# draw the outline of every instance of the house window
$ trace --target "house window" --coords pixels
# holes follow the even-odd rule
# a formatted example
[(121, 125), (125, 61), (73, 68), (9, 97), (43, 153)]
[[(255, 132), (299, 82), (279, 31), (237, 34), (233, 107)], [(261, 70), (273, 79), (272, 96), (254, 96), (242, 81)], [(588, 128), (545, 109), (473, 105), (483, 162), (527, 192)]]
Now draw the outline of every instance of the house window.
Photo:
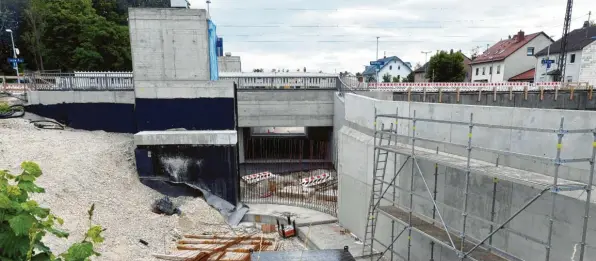
[(567, 76), (567, 80), (568, 84), (570, 81), (571, 83), (573, 79), (572, 76)]
[(476, 75), (479, 75), (479, 68), (476, 68)]
[(528, 47), (527, 50), (527, 56), (533, 56), (534, 54), (534, 47)]
[(389, 69), (392, 70), (392, 66), (391, 65)]
[(491, 67), (493, 66), (489, 67), (489, 75), (492, 75), (493, 71), (493, 67)]
[(398, 70), (402, 69), (401, 68), (401, 66), (398, 66)]
[(482, 75), (485, 75), (486, 67), (483, 67)]
[(576, 55), (575, 54), (571, 54), (570, 57), (570, 62), (568, 62), (572, 64), (575, 63), (575, 59)]
[(500, 74), (500, 65), (498, 65), (497, 68), (497, 74)]

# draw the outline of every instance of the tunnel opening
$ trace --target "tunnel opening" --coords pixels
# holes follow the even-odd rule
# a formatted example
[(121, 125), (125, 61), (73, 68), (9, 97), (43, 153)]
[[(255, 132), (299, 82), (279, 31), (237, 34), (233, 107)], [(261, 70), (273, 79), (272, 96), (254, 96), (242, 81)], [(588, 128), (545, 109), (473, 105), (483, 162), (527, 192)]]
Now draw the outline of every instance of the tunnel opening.
[(306, 207), (336, 216), (337, 202), (337, 174), (331, 160), (332, 127), (260, 127), (258, 128), (243, 128), (240, 135), (242, 144), (241, 152), (243, 154), (239, 170), (241, 178), (241, 197), (243, 202), (252, 203), (266, 203), (292, 205)]

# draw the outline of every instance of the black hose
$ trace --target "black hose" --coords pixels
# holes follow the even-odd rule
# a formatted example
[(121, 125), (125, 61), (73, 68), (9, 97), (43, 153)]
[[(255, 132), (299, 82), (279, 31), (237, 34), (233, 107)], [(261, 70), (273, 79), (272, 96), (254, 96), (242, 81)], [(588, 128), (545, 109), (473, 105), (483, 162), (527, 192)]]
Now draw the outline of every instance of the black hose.
[(65, 126), (60, 123), (56, 121), (50, 120), (31, 120), (30, 123), (34, 124), (35, 127), (43, 129), (47, 129), (64, 130)]
[(25, 109), (23, 105), (13, 105), (8, 107), (9, 109), (8, 111), (4, 111), (0, 112), (0, 119), (17, 118), (23, 117), (25, 113)]

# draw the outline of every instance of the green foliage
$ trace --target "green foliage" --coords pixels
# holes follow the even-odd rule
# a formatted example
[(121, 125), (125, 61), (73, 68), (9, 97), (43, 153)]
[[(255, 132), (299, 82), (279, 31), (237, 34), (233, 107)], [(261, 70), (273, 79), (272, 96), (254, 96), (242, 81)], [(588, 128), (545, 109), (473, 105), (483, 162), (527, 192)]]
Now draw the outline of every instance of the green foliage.
[(398, 83), (401, 82), (401, 76), (399, 75), (397, 76), (392, 78), (392, 82)]
[(382, 77), (384, 83), (388, 83), (391, 82), (391, 75), (389, 73), (385, 73), (387, 74), (383, 75), (383, 79)]
[(426, 78), (434, 82), (462, 82), (465, 78), (465, 74), (464, 57), (461, 52), (453, 52), (449, 53), (444, 51), (441, 51), (436, 54), (430, 59), (426, 75)]
[(0, 102), (0, 113), (8, 113), (12, 110), (11, 109), (9, 104), (4, 102)]
[(40, 207), (36, 201), (28, 199), (31, 193), (42, 193), (46, 191), (33, 182), (43, 174), (38, 165), (32, 162), (24, 162), (20, 165), (23, 171), (20, 175), (13, 175), (4, 170), (0, 170), (0, 260), (7, 261), (19, 261), (23, 260), (34, 261), (87, 261), (90, 257), (101, 255), (94, 250), (95, 244), (103, 243), (104, 239), (101, 234), (105, 230), (98, 226), (91, 224), (94, 210), (94, 204), (88, 212), (90, 226), (83, 240), (74, 244), (65, 252), (56, 256), (42, 241), (43, 237), (49, 233), (59, 238), (67, 238), (70, 234), (55, 227), (63, 224), (63, 220), (51, 213), (51, 209)]
[(415, 80), (415, 76), (414, 72), (411, 72), (406, 78), (402, 79), (402, 82), (414, 82)]

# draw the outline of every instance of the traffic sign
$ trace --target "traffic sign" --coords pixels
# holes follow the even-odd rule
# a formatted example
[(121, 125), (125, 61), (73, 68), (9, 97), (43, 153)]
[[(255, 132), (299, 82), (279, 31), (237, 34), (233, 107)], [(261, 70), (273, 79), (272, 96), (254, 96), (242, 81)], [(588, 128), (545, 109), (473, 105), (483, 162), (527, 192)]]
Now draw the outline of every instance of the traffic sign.
[(555, 62), (554, 60), (550, 60), (544, 59), (540, 62), (544, 65), (545, 64), (551, 64)]
[(384, 62), (380, 61), (371, 61), (370, 64), (372, 66), (383, 66), (384, 64)]
[(23, 63), (24, 61), (24, 59), (22, 58), (8, 58), (8, 62), (11, 63)]

